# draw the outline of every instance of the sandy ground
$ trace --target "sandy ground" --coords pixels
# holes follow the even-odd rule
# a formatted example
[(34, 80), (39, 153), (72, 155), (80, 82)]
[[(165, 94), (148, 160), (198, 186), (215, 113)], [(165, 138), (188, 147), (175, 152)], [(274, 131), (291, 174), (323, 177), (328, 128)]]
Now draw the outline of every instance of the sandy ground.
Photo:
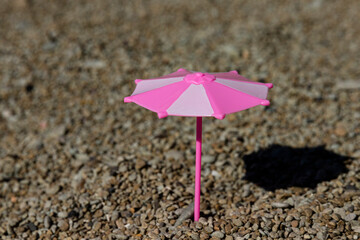
[[(360, 50), (360, 1), (126, 1), (74, 1), (0, 0), (0, 239), (303, 239), (360, 239), (360, 103)], [(267, 107), (260, 106), (228, 116), (223, 120), (204, 118), (201, 221), (195, 224), (191, 218), (175, 223), (193, 201), (194, 188), (195, 118), (170, 117), (159, 120), (155, 114), (134, 104), (123, 104), (123, 98), (131, 94), (135, 86), (134, 79), (156, 77), (176, 71), (179, 67), (193, 70), (210, 72), (236, 70), (253, 81), (272, 82), (274, 87), (269, 94), (271, 105)]]

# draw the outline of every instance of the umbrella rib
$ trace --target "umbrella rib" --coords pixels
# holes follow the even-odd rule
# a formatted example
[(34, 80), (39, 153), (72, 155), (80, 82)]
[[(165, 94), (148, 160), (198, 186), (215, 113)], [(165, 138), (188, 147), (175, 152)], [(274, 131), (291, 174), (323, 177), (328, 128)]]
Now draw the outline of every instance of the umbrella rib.
[(234, 81), (247, 83), (252, 84), (265, 86), (269, 88), (272, 88), (272, 83), (267, 83), (255, 82), (248, 80), (233, 79), (224, 77), (217, 77), (217, 79), (221, 79)]

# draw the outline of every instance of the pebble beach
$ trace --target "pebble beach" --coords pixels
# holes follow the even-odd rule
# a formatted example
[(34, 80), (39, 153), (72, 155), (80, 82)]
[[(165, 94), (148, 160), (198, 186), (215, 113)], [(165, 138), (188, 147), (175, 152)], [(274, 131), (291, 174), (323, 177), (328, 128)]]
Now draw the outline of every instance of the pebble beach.
[[(142, 0), (126, 1), (98, 0), (86, 1), (3, 0), (0, 4), (0, 239), (63, 239), (69, 240), (156, 239), (229, 240), (252, 239), (360, 239), (360, 26), (360, 2), (355, 0), (335, 1), (223, 1), (217, 0), (179, 1)], [(199, 223), (193, 221), (196, 118), (170, 116), (159, 120), (156, 114), (133, 103), (124, 103), (124, 97), (131, 95), (135, 87), (134, 80), (158, 77), (175, 71), (180, 68), (206, 72), (222, 72), (237, 70), (239, 74), (254, 81), (274, 84), (268, 95), (271, 104), (227, 115), (222, 121), (211, 117), (203, 119), (201, 210)]]

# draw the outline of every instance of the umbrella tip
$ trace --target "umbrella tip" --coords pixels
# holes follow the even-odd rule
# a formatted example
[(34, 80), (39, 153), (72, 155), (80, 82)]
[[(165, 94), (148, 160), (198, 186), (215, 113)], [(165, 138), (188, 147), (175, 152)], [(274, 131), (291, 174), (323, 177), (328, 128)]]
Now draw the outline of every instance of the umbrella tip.
[(135, 79), (135, 83), (137, 84), (141, 81), (143, 80), (141, 79)]
[(238, 74), (238, 71), (234, 70), (228, 72), (231, 73)]
[(265, 85), (269, 88), (273, 88), (273, 84), (271, 83), (266, 83)]
[(187, 70), (183, 68), (179, 68), (177, 71), (177, 72), (182, 71), (187, 71)]
[(129, 103), (133, 101), (132, 100), (131, 97), (125, 97), (124, 100), (125, 103)]
[(212, 116), (216, 118), (221, 120), (225, 118), (225, 114), (213, 114)]
[(157, 113), (159, 118), (159, 119), (164, 118), (168, 116), (168, 114), (165, 110), (164, 112), (159, 112)]
[(270, 105), (270, 101), (268, 100), (263, 100), (263, 102), (262, 100), (260, 104), (264, 106), (269, 106)]

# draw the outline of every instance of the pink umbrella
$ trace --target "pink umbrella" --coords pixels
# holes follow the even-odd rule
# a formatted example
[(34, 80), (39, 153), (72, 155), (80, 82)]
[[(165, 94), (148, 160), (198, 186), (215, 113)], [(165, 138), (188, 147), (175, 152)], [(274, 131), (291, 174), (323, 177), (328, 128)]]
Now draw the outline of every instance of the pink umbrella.
[(239, 75), (237, 71), (233, 71), (221, 73), (205, 73), (189, 71), (185, 69), (179, 69), (178, 71), (158, 78), (150, 79), (135, 79), (136, 88), (131, 96), (125, 97), (124, 102), (133, 102), (139, 105), (157, 113), (159, 118), (163, 118), (169, 115), (197, 117), (196, 144), (196, 162), (195, 185), (194, 220), (198, 222), (200, 215), (200, 196), (201, 174), (201, 152), (202, 130), (202, 117), (212, 116), (218, 119), (224, 119), (224, 115), (244, 110), (259, 105), (267, 106), (271, 103), (266, 99), (268, 91), (274, 85), (270, 83), (262, 83), (250, 81), (244, 77)]

